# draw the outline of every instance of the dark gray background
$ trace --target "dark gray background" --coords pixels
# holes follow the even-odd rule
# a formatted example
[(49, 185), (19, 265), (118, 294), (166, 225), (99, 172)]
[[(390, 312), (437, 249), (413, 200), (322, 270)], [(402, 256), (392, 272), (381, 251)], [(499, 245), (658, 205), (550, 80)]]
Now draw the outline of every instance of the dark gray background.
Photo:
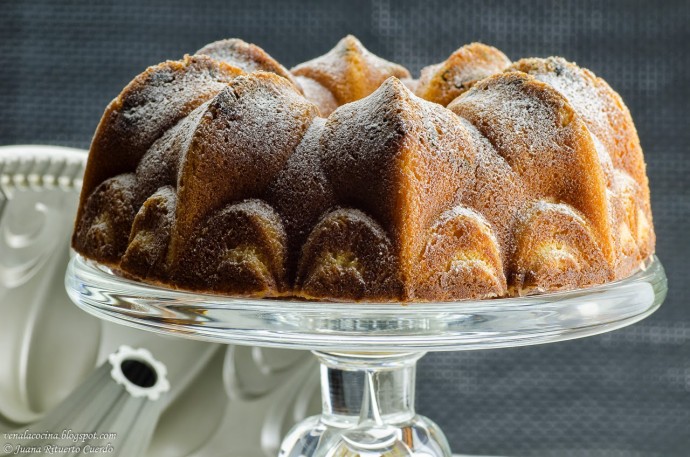
[(624, 97), (636, 122), (648, 165), (659, 254), (667, 269), (671, 287), (668, 299), (660, 311), (642, 323), (611, 334), (547, 346), (466, 353), (431, 354), (422, 361), (419, 373), (418, 410), (436, 420), (445, 430), (456, 452), (525, 455), (690, 456), (690, 308), (686, 261), (690, 256), (688, 229), (690, 218), (690, 83), (690, 1), (584, 1), (553, 4), (534, 1), (357, 1), (311, 2), (283, 1), (144, 2), (136, 1), (0, 1), (0, 144), (41, 143), (86, 147), (105, 106), (130, 79), (146, 67), (166, 59), (176, 59), (218, 38), (239, 37), (259, 45), (288, 67), (325, 52), (347, 33), (354, 33), (374, 53), (403, 64), (416, 74), (423, 65), (441, 61), (460, 45), (476, 40), (497, 46), (511, 57), (561, 55), (600, 74)]

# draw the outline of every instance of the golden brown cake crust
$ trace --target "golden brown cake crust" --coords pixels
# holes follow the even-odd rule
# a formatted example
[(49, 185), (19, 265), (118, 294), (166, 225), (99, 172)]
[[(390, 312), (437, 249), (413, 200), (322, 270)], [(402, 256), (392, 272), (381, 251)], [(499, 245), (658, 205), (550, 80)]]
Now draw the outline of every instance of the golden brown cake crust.
[(302, 90), (306, 98), (315, 104), (319, 109), (321, 116), (328, 117), (339, 105), (339, 104), (332, 92), (313, 79), (298, 75), (294, 77)]
[(505, 277), (499, 244), (489, 223), (478, 212), (459, 206), (445, 212), (429, 230), (426, 243), (416, 270), (414, 291), (412, 295), (415, 299), (449, 301), (458, 296), (468, 296), (486, 298), (504, 296), (507, 292), (507, 282)]
[(421, 76), (414, 91), (419, 97), (445, 106), (472, 87), (478, 81), (506, 69), (511, 63), (507, 56), (496, 48), (479, 43), (471, 43), (458, 49), (442, 63), (422, 68)]
[(450, 104), (448, 108), (471, 122), (492, 144), (508, 163), (522, 178), (528, 192), (538, 198), (550, 198), (567, 203), (582, 213), (592, 225), (600, 247), (607, 258), (613, 259), (612, 236), (608, 218), (605, 177), (601, 168), (595, 147), (585, 125), (564, 97), (550, 86), (522, 72), (509, 72), (492, 76), (478, 83), (463, 96)]
[[(184, 245), (204, 216), (228, 202), (238, 201), (261, 194), (283, 167), (298, 145), (318, 112), (314, 105), (303, 98), (288, 81), (271, 73), (257, 72), (236, 78), (210, 101), (198, 109), (204, 111), (196, 125), (188, 148), (180, 159), (177, 184), (178, 192), (178, 207), (170, 255), (177, 259), (184, 250)], [(260, 137), (253, 132), (265, 132)]]
[(109, 178), (125, 172), (133, 172), (141, 159), (155, 140), (202, 103), (213, 96), (238, 75), (242, 73), (240, 69), (204, 56), (186, 56), (180, 61), (168, 61), (149, 68), (128, 84), (118, 96), (107, 107), (93, 138), (84, 179), (80, 209), (84, 206), (85, 200), (100, 183)]
[(317, 82), (331, 92), (339, 105), (355, 101), (365, 97), (374, 92), (389, 76), (394, 76), (400, 79), (412, 77), (404, 67), (385, 60), (371, 53), (351, 34), (344, 38), (327, 54), (295, 67), (291, 70), (293, 74), (309, 78)]
[(322, 118), (315, 118), (300, 144), (282, 169), (267, 188), (263, 198), (279, 213), (284, 224), (288, 239), (288, 250), (287, 269), (290, 280), (294, 281), (298, 262), (305, 242), (311, 231), (327, 210), (336, 207), (336, 201), (331, 184), (322, 167), (320, 142), (326, 120)]
[(179, 258), (172, 267), (171, 277), (175, 284), (190, 289), (238, 295), (269, 296), (277, 296), (286, 289), (285, 259), (286, 255), (286, 235), (280, 218), (270, 206), (259, 200), (250, 199), (228, 205), (220, 210), (212, 213), (200, 224), (194, 227), (189, 240)]
[[(649, 202), (649, 189), (643, 156), (636, 130), (629, 111), (618, 94), (613, 91), (607, 83), (589, 71), (558, 57), (552, 57), (544, 59), (523, 59), (513, 64), (510, 68), (529, 73), (553, 87), (565, 96), (585, 122), (594, 140), (597, 145), (602, 167), (607, 179), (607, 186), (614, 196), (611, 203), (618, 219), (615, 223), (628, 225), (622, 231), (629, 232), (635, 246), (626, 246), (625, 233), (621, 234), (614, 241), (623, 258), (629, 258), (634, 256), (629, 249), (639, 249), (641, 258), (645, 258), (652, 254), (654, 243), (654, 233), (651, 223), (652, 217)], [(619, 267), (624, 272), (629, 272), (635, 265), (626, 265), (624, 261)]]
[(169, 272), (169, 267), (167, 263), (167, 254), (177, 202), (176, 194), (172, 186), (163, 186), (144, 202), (136, 215), (132, 224), (127, 249), (122, 257), (121, 264), (122, 269), (140, 278), (155, 279), (165, 279)]
[(224, 62), (232, 66), (239, 68), (248, 73), (259, 71), (271, 72), (287, 79), (298, 88), (300, 87), (291, 73), (284, 67), (261, 48), (253, 44), (247, 43), (240, 39), (224, 39), (208, 44), (195, 53), (197, 55), (206, 55), (218, 61)]
[(232, 295), (346, 301), (446, 301), (502, 297), (584, 287), (628, 276), (653, 252), (655, 242), (644, 161), (631, 115), (617, 94), (601, 79), (561, 58), (524, 59), (512, 64), (498, 49), (476, 43), (459, 48), (445, 62), (425, 68), (417, 81), (402, 67), (373, 55), (350, 35), (327, 54), (288, 71), (259, 47), (237, 39), (217, 41), (180, 61), (160, 64), (137, 76), (107, 108), (93, 139), (73, 240), (74, 250), (129, 277), (170, 287)]
[(93, 192), (85, 201), (75, 225), (72, 241), (74, 249), (100, 262), (110, 265), (117, 264), (127, 248), (131, 227), (137, 211), (136, 198), (136, 177), (129, 172), (106, 180), (99, 184)]
[(403, 298), (403, 287), (393, 246), (385, 231), (375, 221), (359, 210), (351, 209), (339, 209), (325, 216), (314, 228), (304, 245), (303, 252), (299, 263), (296, 281), (296, 289), (306, 298), (321, 298), (326, 297), (336, 300), (372, 300), (385, 301)]

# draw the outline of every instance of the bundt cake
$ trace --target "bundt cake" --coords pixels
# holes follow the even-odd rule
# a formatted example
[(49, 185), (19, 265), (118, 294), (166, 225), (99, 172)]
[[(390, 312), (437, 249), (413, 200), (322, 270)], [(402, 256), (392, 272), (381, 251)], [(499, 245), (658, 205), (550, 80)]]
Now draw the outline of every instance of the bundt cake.
[(351, 35), (325, 55), (288, 70), (257, 46), (235, 39), (208, 44), (192, 56), (154, 66), (135, 78), (106, 109), (92, 142), (72, 244), (77, 252), (130, 278), (174, 288), (239, 296), (404, 302), (492, 298), (584, 287), (627, 277), (653, 252), (655, 243), (645, 165), (634, 123), (621, 98), (601, 78), (561, 58), (529, 58), (512, 63), (500, 50), (478, 43), (463, 46), (442, 63), (424, 68), (418, 81), (403, 67), (371, 54)]

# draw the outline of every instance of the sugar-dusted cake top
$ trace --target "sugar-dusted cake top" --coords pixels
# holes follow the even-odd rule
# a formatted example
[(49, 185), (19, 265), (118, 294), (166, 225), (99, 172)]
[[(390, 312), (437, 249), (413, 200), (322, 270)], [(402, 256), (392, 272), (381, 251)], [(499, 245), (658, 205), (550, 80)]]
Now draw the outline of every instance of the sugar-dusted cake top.
[(209, 44), (192, 56), (151, 67), (134, 79), (106, 109), (92, 143), (73, 240), (74, 250), (135, 279), (177, 288), (234, 295), (340, 300), (427, 301), (498, 297), (588, 286), (628, 276), (655, 250), (645, 163), (631, 116), (621, 99), (603, 80), (561, 58), (525, 59), (512, 63), (500, 50), (477, 42), (461, 47), (444, 62), (424, 68), (416, 80), (405, 68), (369, 53), (355, 37), (347, 36), (326, 54), (288, 70), (259, 47), (234, 38)]

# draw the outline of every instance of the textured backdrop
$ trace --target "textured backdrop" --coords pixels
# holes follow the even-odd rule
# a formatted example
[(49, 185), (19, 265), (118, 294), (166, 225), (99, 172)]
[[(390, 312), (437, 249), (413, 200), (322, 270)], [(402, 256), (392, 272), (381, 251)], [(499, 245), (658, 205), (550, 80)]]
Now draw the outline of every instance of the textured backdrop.
[(670, 279), (670, 296), (660, 311), (642, 323), (611, 334), (547, 346), (468, 353), (432, 354), (423, 360), (419, 375), (418, 410), (436, 420), (446, 430), (455, 452), (522, 455), (645, 456), (690, 456), (690, 313), (688, 273), (682, 262), (690, 257), (690, 123), (688, 108), (690, 101), (690, 1), (601, 1), (563, 2), (556, 5), (534, 1), (390, 1), (184, 1), (149, 3), (138, 1), (0, 1), (0, 144), (41, 143), (86, 147), (105, 106), (131, 78), (150, 65), (166, 59), (176, 59), (216, 39), (236, 36), (259, 45), (288, 67), (326, 51), (347, 33), (354, 33), (374, 53), (403, 64), (416, 74), (423, 65), (441, 61), (462, 44), (478, 40), (499, 47), (510, 57), (561, 55), (601, 75), (621, 94), (633, 113), (647, 159), (659, 253)]

